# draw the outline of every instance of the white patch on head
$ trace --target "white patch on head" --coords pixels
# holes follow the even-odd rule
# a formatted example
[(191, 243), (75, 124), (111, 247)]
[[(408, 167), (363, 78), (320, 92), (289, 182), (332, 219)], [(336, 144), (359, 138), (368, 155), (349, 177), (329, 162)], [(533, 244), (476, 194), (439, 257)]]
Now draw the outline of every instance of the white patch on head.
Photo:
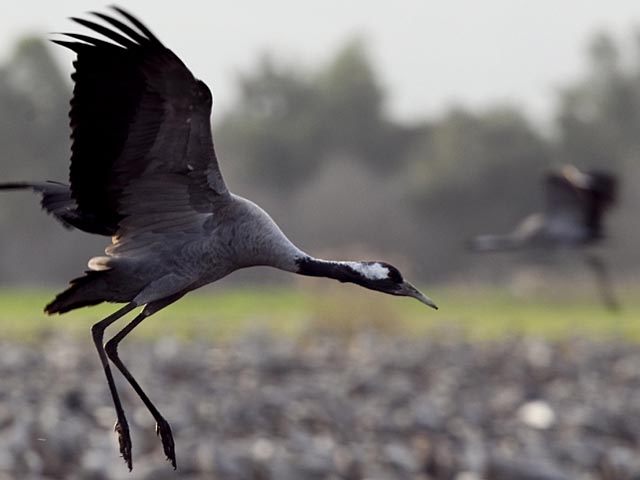
[(348, 266), (363, 276), (370, 280), (378, 280), (387, 279), (389, 276), (389, 269), (381, 264), (376, 262), (376, 263), (367, 264), (358, 262), (339, 262)]

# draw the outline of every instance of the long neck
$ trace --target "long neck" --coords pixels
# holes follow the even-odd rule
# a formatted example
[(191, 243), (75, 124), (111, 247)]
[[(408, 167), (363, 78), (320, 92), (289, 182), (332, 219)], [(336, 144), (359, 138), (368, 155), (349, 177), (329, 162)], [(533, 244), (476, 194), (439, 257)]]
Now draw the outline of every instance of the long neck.
[(325, 277), (334, 279), (344, 282), (350, 282), (362, 284), (363, 273), (360, 262), (347, 262), (329, 261), (315, 258), (307, 254), (294, 245), (284, 234), (272, 218), (261, 208), (252, 202), (236, 195), (232, 195), (239, 215), (247, 226), (246, 230), (247, 234), (234, 242), (239, 254), (235, 264), (244, 267), (262, 265), (274, 267), (286, 271), (308, 276)]
[(296, 258), (297, 271), (295, 273), (302, 275), (308, 276), (329, 278), (337, 280), (341, 282), (351, 282), (356, 283), (359, 277), (354, 271), (353, 266), (356, 262), (330, 261), (307, 256)]

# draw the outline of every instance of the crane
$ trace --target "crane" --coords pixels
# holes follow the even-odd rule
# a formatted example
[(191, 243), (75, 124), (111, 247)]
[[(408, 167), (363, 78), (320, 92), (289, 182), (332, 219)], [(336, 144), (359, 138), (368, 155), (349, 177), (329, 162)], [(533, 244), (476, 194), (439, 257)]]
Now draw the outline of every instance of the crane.
[[(156, 429), (168, 460), (176, 468), (175, 442), (169, 425), (118, 356), (118, 344), (146, 318), (173, 303), (191, 291), (222, 278), (239, 269), (263, 265), (306, 276), (325, 277), (393, 295), (411, 297), (435, 309), (435, 303), (404, 279), (398, 268), (382, 261), (331, 261), (313, 257), (294, 245), (264, 210), (252, 202), (230, 192), (222, 177), (214, 148), (211, 126), (212, 95), (206, 84), (196, 78), (175, 53), (166, 47), (142, 22), (121, 8), (113, 7), (114, 14), (91, 13), (96, 19), (71, 18), (77, 23), (104, 38), (78, 33), (64, 33), (65, 38), (52, 40), (76, 53), (73, 96), (69, 115), (72, 141), (69, 184), (49, 181), (1, 183), (0, 190), (31, 190), (41, 195), (41, 207), (66, 227), (112, 238), (104, 255), (89, 259), (87, 271), (44, 308), (48, 314), (58, 314), (103, 302), (126, 304), (91, 327), (92, 337), (112, 396), (117, 418), (115, 426), (121, 455), (132, 470), (132, 447), (128, 423), (115, 385), (109, 361), (116, 366), (147, 407), (156, 422)], [(105, 329), (139, 306), (143, 310), (104, 344)]]
[[(512, 232), (499, 235), (488, 234), (474, 237), (470, 242), (471, 249), (478, 252), (490, 252), (526, 249), (543, 249), (550, 250), (560, 248), (579, 249), (600, 243), (606, 237), (603, 219), (606, 211), (616, 203), (618, 184), (617, 176), (609, 172), (601, 170), (581, 171), (573, 165), (565, 165), (560, 168), (547, 172), (544, 178), (544, 184), (546, 205), (543, 212), (531, 214), (524, 218)], [(620, 307), (613, 293), (608, 271), (604, 262), (601, 258), (592, 253), (587, 253), (586, 258), (587, 264), (593, 271), (605, 305), (612, 310), (616, 310)]]

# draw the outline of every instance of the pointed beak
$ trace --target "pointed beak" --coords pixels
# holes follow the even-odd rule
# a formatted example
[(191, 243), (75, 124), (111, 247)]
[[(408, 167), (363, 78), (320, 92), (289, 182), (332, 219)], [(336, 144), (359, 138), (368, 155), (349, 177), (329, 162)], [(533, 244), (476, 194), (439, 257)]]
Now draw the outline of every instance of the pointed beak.
[(416, 299), (422, 303), (434, 309), (438, 309), (437, 305), (428, 297), (422, 293), (411, 284), (405, 281), (400, 291), (400, 295), (411, 297)]

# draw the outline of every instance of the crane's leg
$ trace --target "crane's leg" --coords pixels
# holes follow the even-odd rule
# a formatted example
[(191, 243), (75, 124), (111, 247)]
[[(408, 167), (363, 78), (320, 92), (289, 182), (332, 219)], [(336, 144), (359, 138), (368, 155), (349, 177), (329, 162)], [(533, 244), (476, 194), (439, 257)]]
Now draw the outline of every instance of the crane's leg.
[(120, 452), (126, 463), (130, 471), (132, 470), (131, 442), (128, 425), (115, 384), (103, 343), (104, 330), (113, 323), (126, 314), (138, 306), (133, 301), (99, 322), (93, 325), (91, 330), (93, 339), (106, 376), (108, 385), (111, 393), (116, 412), (117, 418), (115, 429), (118, 435)]
[(597, 285), (605, 305), (608, 309), (614, 312), (619, 311), (620, 305), (613, 292), (609, 272), (605, 264), (601, 258), (590, 253), (586, 258), (587, 263), (594, 273), (596, 277)]
[(160, 436), (162, 443), (164, 452), (175, 470), (177, 466), (175, 451), (175, 444), (169, 423), (164, 418), (120, 359), (117, 350), (119, 342), (146, 318), (163, 308), (181, 298), (184, 294), (180, 293), (148, 304), (138, 316), (137, 316), (111, 339), (105, 344), (105, 351), (109, 358), (120, 371), (138, 395), (150, 412), (156, 421), (156, 432)]

